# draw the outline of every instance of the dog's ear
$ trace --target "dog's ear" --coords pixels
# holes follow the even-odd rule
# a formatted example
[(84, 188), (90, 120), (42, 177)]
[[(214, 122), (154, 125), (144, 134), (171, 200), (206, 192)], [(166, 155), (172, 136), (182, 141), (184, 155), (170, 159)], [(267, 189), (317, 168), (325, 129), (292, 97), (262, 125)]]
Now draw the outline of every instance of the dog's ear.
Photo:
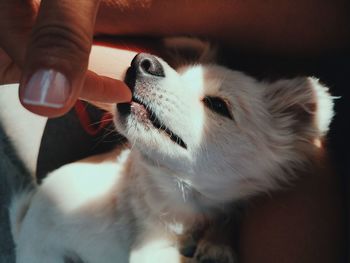
[(164, 56), (166, 60), (170, 65), (174, 67), (178, 67), (184, 64), (199, 63), (214, 63), (217, 59), (217, 48), (211, 43), (207, 41), (196, 38), (186, 37), (173, 37), (169, 38), (164, 38), (163, 43), (166, 53)]
[(267, 85), (265, 95), (269, 111), (278, 122), (279, 127), (285, 129), (286, 135), (292, 135), (297, 137), (300, 139), (314, 142), (322, 138), (327, 132), (334, 113), (333, 108), (333, 97), (328, 93), (328, 88), (321, 84), (317, 79), (310, 77), (301, 77), (288, 80), (280, 80), (274, 83)]

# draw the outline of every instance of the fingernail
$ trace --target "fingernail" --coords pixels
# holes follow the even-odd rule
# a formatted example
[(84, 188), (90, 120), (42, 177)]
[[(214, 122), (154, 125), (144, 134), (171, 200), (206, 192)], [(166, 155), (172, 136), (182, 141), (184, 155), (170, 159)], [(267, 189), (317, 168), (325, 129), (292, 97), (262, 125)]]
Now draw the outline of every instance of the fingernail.
[(23, 103), (32, 105), (49, 107), (54, 108), (62, 108), (66, 103), (70, 95), (71, 89), (69, 82), (65, 76), (61, 73), (57, 71), (53, 70), (48, 70), (42, 69), (35, 72), (26, 83), (24, 87), (23, 97), (22, 99)]

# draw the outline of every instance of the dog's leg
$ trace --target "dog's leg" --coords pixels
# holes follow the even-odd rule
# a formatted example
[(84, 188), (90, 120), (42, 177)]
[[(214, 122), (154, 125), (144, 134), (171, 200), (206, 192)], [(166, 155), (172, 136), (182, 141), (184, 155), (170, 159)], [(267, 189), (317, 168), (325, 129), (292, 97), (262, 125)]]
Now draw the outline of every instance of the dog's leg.
[(179, 239), (179, 248), (180, 252), (183, 256), (182, 263), (236, 263), (237, 261), (233, 246), (236, 226), (233, 221), (222, 222), (220, 219), (219, 221), (212, 222), (201, 229), (197, 229), (182, 235)]

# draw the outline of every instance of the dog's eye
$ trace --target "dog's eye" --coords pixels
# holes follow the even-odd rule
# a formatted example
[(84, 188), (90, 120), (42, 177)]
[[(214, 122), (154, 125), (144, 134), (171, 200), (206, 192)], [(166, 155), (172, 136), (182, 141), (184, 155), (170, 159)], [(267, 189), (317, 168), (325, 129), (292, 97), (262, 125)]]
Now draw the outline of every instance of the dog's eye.
[(218, 97), (214, 97), (206, 96), (203, 100), (204, 105), (213, 111), (221, 115), (230, 119), (233, 119), (233, 117), (228, 108), (228, 106), (226, 102), (222, 99)]

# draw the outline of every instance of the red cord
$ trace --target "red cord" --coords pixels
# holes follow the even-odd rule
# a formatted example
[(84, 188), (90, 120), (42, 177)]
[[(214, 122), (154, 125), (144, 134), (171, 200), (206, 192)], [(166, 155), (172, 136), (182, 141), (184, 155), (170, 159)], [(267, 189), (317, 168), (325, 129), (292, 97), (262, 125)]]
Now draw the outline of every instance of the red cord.
[(75, 105), (75, 109), (76, 113), (85, 132), (92, 136), (95, 136), (99, 133), (107, 126), (112, 122), (112, 116), (111, 114), (107, 112), (103, 114), (100, 120), (97, 125), (93, 125), (87, 111), (86, 110), (86, 106), (84, 102), (80, 100), (78, 100)]

